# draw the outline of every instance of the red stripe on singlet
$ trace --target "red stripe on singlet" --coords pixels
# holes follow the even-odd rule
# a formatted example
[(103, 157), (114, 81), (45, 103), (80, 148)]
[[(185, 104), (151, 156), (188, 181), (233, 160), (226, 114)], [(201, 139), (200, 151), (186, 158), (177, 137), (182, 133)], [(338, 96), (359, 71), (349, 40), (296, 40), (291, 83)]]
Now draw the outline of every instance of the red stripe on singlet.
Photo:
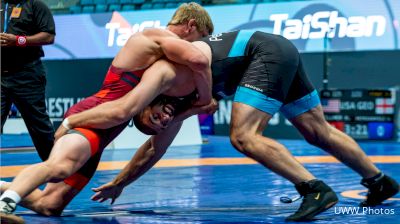
[(99, 98), (108, 99), (115, 99), (120, 97), (128, 92), (132, 89), (139, 83), (142, 76), (144, 72), (144, 70), (137, 71), (131, 72), (124, 71), (111, 65), (107, 73), (101, 90), (94, 95)]
[(104, 89), (102, 90), (101, 90), (95, 94), (96, 97), (103, 98), (112, 90), (108, 89)]

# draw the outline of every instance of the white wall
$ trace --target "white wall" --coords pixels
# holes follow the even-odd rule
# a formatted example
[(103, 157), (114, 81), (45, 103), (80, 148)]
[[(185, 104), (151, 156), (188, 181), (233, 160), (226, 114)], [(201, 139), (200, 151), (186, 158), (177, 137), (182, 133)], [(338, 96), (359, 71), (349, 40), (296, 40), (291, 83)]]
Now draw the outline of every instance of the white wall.
[[(184, 121), (184, 123), (180, 131), (175, 139), (172, 144), (172, 146), (192, 145), (201, 144), (202, 140), (197, 116), (192, 116)], [(149, 138), (149, 136), (145, 135), (140, 132), (134, 127), (127, 127), (107, 148), (137, 148)], [(17, 134), (28, 133), (27, 129), (24, 122), (20, 117), (15, 119), (8, 119), (5, 124), (3, 130), (5, 134)]]

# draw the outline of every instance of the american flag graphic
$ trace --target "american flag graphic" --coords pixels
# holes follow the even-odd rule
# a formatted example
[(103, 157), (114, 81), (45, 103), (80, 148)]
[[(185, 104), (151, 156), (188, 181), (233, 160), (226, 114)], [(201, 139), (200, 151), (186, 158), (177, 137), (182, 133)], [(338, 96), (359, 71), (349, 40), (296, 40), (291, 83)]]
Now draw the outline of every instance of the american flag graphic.
[(378, 114), (394, 114), (394, 98), (377, 98), (375, 101), (375, 113)]
[(340, 112), (340, 100), (338, 99), (323, 99), (321, 103), (322, 103), (323, 109), (324, 112), (331, 113), (336, 113)]

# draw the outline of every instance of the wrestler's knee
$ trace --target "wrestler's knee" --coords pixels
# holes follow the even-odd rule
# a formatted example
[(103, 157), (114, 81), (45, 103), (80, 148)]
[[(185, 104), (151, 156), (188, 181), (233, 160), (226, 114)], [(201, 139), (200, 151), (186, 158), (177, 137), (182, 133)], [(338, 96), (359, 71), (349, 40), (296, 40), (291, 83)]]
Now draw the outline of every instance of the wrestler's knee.
[(45, 164), (50, 171), (49, 183), (50, 182), (58, 182), (68, 177), (72, 174), (72, 171), (70, 171), (70, 167), (66, 164), (61, 162), (46, 162)]
[(309, 129), (306, 134), (303, 135), (305, 139), (309, 144), (320, 147), (324, 146), (327, 142), (329, 140), (330, 130), (332, 127), (327, 123), (323, 123), (319, 124), (316, 124), (312, 126), (313, 127)]
[(76, 189), (63, 181), (58, 183), (52, 184), (47, 184), (45, 188), (42, 192), (42, 196), (37, 200), (33, 203), (34, 210), (40, 214), (47, 216), (60, 216), (65, 208), (81, 190)]
[(239, 129), (232, 129), (230, 133), (230, 139), (231, 143), (238, 151), (242, 153), (246, 153), (246, 150), (250, 147), (252, 139), (254, 139), (252, 134), (247, 131), (237, 128)]
[(59, 216), (61, 215), (63, 211), (65, 206), (63, 205), (62, 201), (58, 200), (59, 199), (54, 199), (47, 197), (43, 197), (35, 203), (35, 210), (40, 214), (46, 216)]

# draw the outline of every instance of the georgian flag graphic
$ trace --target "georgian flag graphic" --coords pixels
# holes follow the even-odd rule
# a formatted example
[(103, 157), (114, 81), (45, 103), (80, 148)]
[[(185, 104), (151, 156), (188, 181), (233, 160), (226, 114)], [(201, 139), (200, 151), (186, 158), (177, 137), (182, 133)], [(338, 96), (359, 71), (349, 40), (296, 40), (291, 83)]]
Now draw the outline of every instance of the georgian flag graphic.
[(394, 114), (394, 98), (377, 98), (375, 101), (375, 113), (378, 114)]

